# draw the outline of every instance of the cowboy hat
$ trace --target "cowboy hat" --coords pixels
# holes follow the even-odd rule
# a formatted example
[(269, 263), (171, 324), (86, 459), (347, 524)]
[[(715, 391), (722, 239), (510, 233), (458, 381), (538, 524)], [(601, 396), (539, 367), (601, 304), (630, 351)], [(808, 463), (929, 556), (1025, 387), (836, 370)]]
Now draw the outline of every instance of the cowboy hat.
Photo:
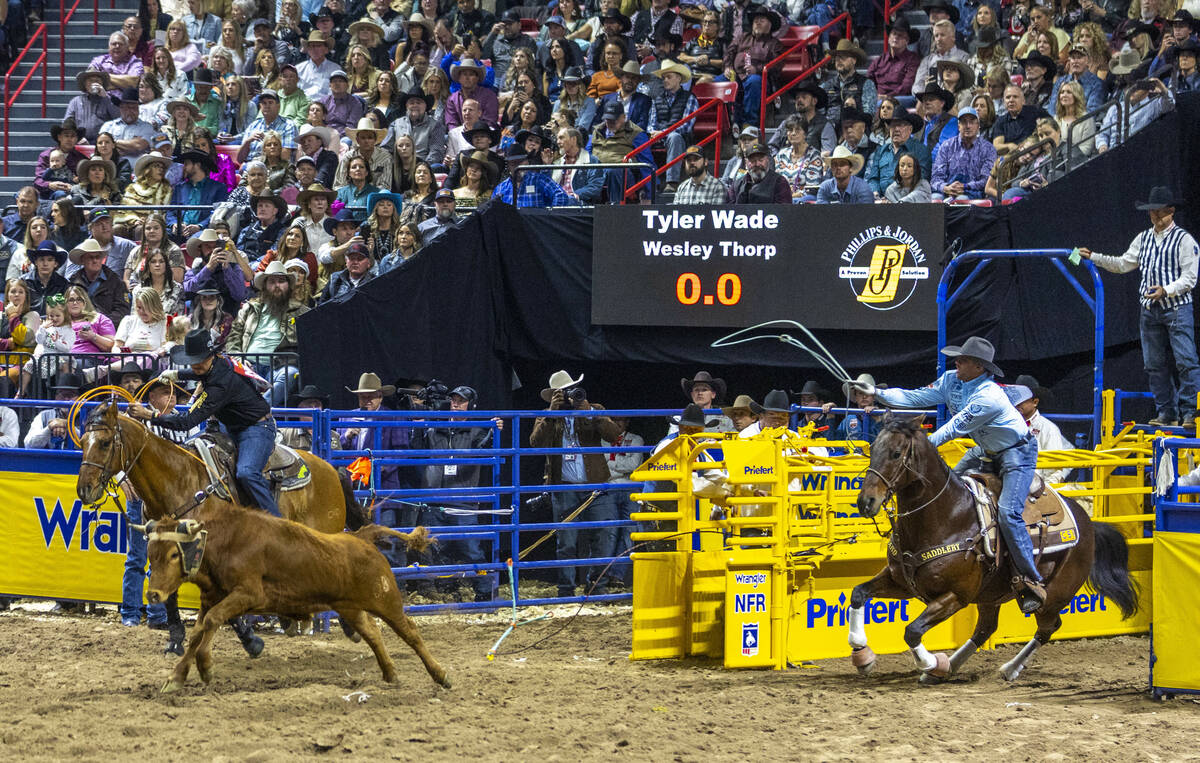
[(1023, 59), (1017, 59), (1024, 70), (1031, 64), (1041, 66), (1046, 72), (1044, 76), (1047, 80), (1053, 79), (1057, 73), (1058, 69), (1057, 63), (1049, 57), (1037, 51), (1031, 53)]
[(752, 412), (752, 408), (757, 403), (748, 395), (742, 394), (737, 396), (730, 406), (721, 407), (722, 413), (726, 416), (731, 416), (735, 413), (743, 410)]
[(313, 183), (297, 194), (296, 201), (297, 206), (304, 208), (309, 199), (315, 196), (322, 196), (332, 203), (336, 198), (336, 193), (319, 183)]
[(702, 370), (696, 373), (692, 379), (685, 378), (681, 379), (681, 386), (685, 397), (690, 398), (694, 385), (698, 383), (708, 384), (716, 393), (716, 398), (719, 399), (723, 397), (727, 389), (725, 381), (720, 378), (715, 378), (707, 371)]
[(640, 81), (644, 81), (646, 77), (641, 71), (639, 64), (635, 61), (631, 60), (625, 62), (622, 66), (618, 75), (618, 77), (628, 75), (635, 77)]
[(1001, 42), (1005, 35), (995, 27), (988, 26), (980, 29), (976, 32), (975, 38), (970, 44), (970, 53), (975, 54), (979, 49), (993, 47)]
[(506, 163), (511, 162), (524, 162), (531, 156), (526, 151), (523, 144), (515, 142), (507, 147), (504, 156)]
[(345, 131), (346, 136), (351, 140), (357, 140), (358, 135), (363, 132), (369, 132), (373, 133), (378, 141), (384, 140), (387, 134), (387, 129), (377, 128), (368, 116), (359, 119), (355, 128), (347, 128)]
[(207, 228), (194, 235), (186, 240), (185, 247), (190, 257), (193, 258), (200, 256), (199, 245), (203, 243), (222, 243), (218, 233), (210, 228)]
[(334, 145), (335, 141), (334, 133), (330, 128), (323, 126), (316, 126), (308, 124), (304, 124), (297, 133), (297, 144), (303, 138), (311, 134), (315, 134), (322, 142), (324, 148), (329, 149)]
[(762, 404), (752, 402), (750, 408), (753, 413), (760, 414), (767, 412), (791, 413), (791, 409), (787, 392), (781, 389), (771, 390), (766, 396)]
[(564, 83), (573, 82), (582, 82), (585, 78), (583, 73), (583, 69), (579, 66), (569, 66), (560, 78), (560, 81)]
[(53, 142), (57, 143), (62, 132), (69, 131), (74, 132), (78, 138), (80, 131), (74, 118), (70, 117), (63, 120), (61, 124), (52, 125), (49, 129), (49, 133)]
[(470, 58), (463, 58), (457, 63), (452, 65), (450, 69), (450, 79), (458, 83), (460, 73), (464, 70), (474, 70), (482, 80), (486, 73), (486, 68), (474, 59)]
[(655, 45), (665, 43), (675, 47), (683, 44), (683, 39), (681, 35), (667, 28), (665, 29), (660, 29), (654, 32), (651, 38), (651, 42)]
[(919, 38), (920, 34), (917, 30), (913, 29), (909, 22), (905, 18), (901, 17), (896, 20), (891, 26), (889, 31), (899, 31), (907, 35), (909, 45), (916, 43)]
[(684, 426), (702, 428), (707, 428), (710, 426), (714, 426), (718, 423), (716, 420), (706, 421), (704, 417), (704, 411), (700, 406), (693, 403), (686, 406), (681, 415), (677, 416), (671, 418), (671, 422), (682, 427)]
[(1027, 374), (1020, 374), (1015, 380), (1015, 385), (1022, 385), (1029, 388), (1032, 392), (1032, 396), (1038, 399), (1040, 404), (1049, 403), (1052, 398), (1052, 394), (1048, 387), (1042, 386), (1036, 378)]
[(937, 67), (939, 70), (946, 69), (955, 69), (959, 71), (960, 77), (960, 89), (969, 88), (973, 87), (976, 83), (977, 75), (974, 69), (965, 62), (949, 59), (942, 59), (937, 62)]
[(79, 390), (83, 385), (83, 379), (79, 374), (71, 372), (63, 372), (54, 377), (53, 383), (50, 388), (53, 390), (67, 389), (65, 390)]
[(360, 30), (368, 28), (375, 32), (381, 39), (384, 35), (384, 31), (382, 27), (369, 18), (364, 18), (350, 24), (347, 30), (350, 35), (356, 36)]
[(544, 401), (550, 402), (553, 392), (559, 390), (567, 389), (575, 386), (581, 383), (585, 377), (582, 373), (577, 379), (572, 379), (569, 373), (564, 370), (560, 370), (553, 373), (548, 381), (549, 387), (545, 388), (541, 391), (541, 396)]
[(816, 397), (819, 401), (826, 402), (831, 400), (832, 394), (815, 380), (807, 380), (798, 394), (801, 397), (810, 395)]
[(303, 45), (320, 44), (329, 47), (329, 42), (319, 30), (314, 29), (309, 33), (308, 37), (302, 40)]
[(434, 103), (434, 97), (424, 92), (420, 86), (416, 86), (407, 92), (401, 95), (399, 99), (399, 104), (401, 108), (406, 108), (409, 100), (420, 100), (424, 102), (427, 110), (432, 108)]
[(477, 150), (468, 154), (464, 152), (459, 155), (461, 168), (464, 174), (468, 166), (472, 163), (476, 163), (480, 165), (484, 172), (490, 186), (494, 186), (499, 180), (500, 172), (500, 168), (492, 158), (492, 152)]
[(749, 14), (749, 19), (752, 25), (755, 19), (759, 17), (766, 17), (770, 23), (770, 30), (772, 35), (780, 29), (782, 22), (781, 18), (778, 13), (761, 5), (753, 7)]
[(186, 108), (193, 119), (203, 119), (204, 115), (195, 104), (184, 98), (178, 98), (166, 103), (165, 112), (173, 117), (173, 113), (177, 107), (181, 107)]
[(541, 125), (535, 125), (530, 128), (523, 128), (518, 131), (514, 139), (516, 143), (524, 145), (527, 139), (531, 137), (538, 138), (543, 146), (553, 141), (551, 137)]
[(378, 392), (386, 397), (394, 394), (396, 389), (395, 385), (383, 385), (378, 375), (372, 372), (365, 372), (360, 375), (356, 388), (352, 389), (348, 387), (344, 388), (349, 392), (356, 394), (366, 394)]
[(271, 276), (285, 276), (293, 287), (295, 284), (295, 274), (288, 272), (283, 262), (275, 260), (268, 264), (264, 270), (254, 275), (253, 284), (255, 290), (262, 291), (263, 285), (266, 279)]
[(862, 373), (851, 382), (844, 382), (842, 386), (843, 394), (850, 400), (854, 385), (861, 383), (868, 385), (875, 388), (879, 388), (872, 374), (866, 373)]
[(918, 100), (922, 100), (926, 98), (936, 98), (942, 101), (942, 110), (945, 110), (955, 103), (955, 97), (946, 89), (935, 83), (928, 84), (922, 93), (917, 95)]
[[(218, 168), (216, 161), (210, 153), (194, 149), (190, 149), (182, 152), (174, 160), (181, 164), (186, 161), (201, 164), (208, 173), (216, 172)], [(135, 169), (135, 177), (140, 171), (141, 162), (153, 154), (149, 154), (139, 159)]]
[(1124, 31), (1123, 37), (1127, 42), (1131, 42), (1134, 38), (1140, 34), (1147, 34), (1151, 39), (1152, 43), (1157, 43), (1159, 33), (1159, 29), (1153, 24), (1138, 20), (1128, 25)]
[(124, 363), (113, 373), (109, 376), (115, 376), (118, 380), (128, 374), (136, 374), (144, 383), (147, 379), (149, 370), (142, 368), (136, 361), (130, 360)]
[(1141, 66), (1142, 62), (1142, 57), (1135, 49), (1124, 49), (1110, 61), (1109, 72), (1115, 75), (1123, 75), (1130, 74)]
[(845, 160), (850, 162), (851, 166), (851, 173), (856, 175), (862, 170), (864, 163), (864, 158), (857, 152), (849, 149), (843, 145), (838, 145), (834, 150), (830, 156), (822, 158), (827, 169), (830, 169), (833, 161), (840, 160)]
[(61, 267), (66, 261), (69, 255), (66, 251), (50, 240), (46, 240), (38, 244), (33, 252), (28, 255), (28, 259), (32, 262), (42, 256), (52, 255), (55, 259), (56, 263), (56, 267)]
[(318, 400), (324, 408), (330, 404), (330, 395), (322, 391), (313, 384), (307, 384), (295, 393), (288, 401), (288, 407), (297, 408), (304, 400)]
[(171, 362), (176, 365), (191, 365), (201, 363), (216, 354), (218, 346), (213, 340), (212, 334), (208, 328), (197, 328), (188, 332), (185, 337), (184, 342), (171, 348), (170, 353)]
[(498, 135), (497, 130), (482, 120), (478, 120), (468, 129), (464, 129), (462, 134), (464, 139), (473, 143), (474, 134), (485, 133), (489, 136), (494, 146), (498, 141)]
[(923, 121), (920, 116), (903, 109), (901, 109), (886, 121), (890, 127), (893, 123), (900, 122), (906, 123), (912, 128), (914, 132), (922, 130), (924, 126)]
[(951, 22), (957, 24), (960, 18), (960, 11), (948, 0), (930, 0), (921, 7), (927, 13), (932, 10), (941, 10), (947, 13)]
[(103, 247), (93, 238), (89, 237), (81, 242), (78, 246), (70, 250), (69, 257), (71, 263), (77, 265), (82, 264), (82, 259), (84, 255), (98, 253), (107, 254), (107, 249)]
[(192, 83), (193, 87), (200, 86), (214, 87), (214, 79), (212, 70), (205, 68), (198, 68), (193, 71), (193, 76)]
[[(171, 161), (160, 153), (155, 151), (140, 156), (134, 165), (133, 172), (134, 177), (138, 177), (150, 164), (160, 164), (163, 168), (165, 172), (169, 167)], [(207, 157), (208, 155), (201, 152), (190, 151), (185, 154), (202, 154)], [(208, 171), (215, 171), (215, 162), (213, 168)], [(180, 156), (180, 162), (184, 158)]]
[(850, 55), (854, 57), (858, 67), (864, 66), (868, 59), (866, 52), (851, 40), (843, 38), (838, 43), (834, 52), (834, 58), (838, 55)]
[(273, 203), (275, 205), (278, 214), (281, 218), (288, 213), (288, 206), (286, 201), (279, 196), (269, 192), (257, 196), (253, 195), (250, 198), (251, 209), (256, 210), (259, 202), (266, 201)]
[(974, 358), (980, 362), (988, 372), (997, 377), (1003, 377), (1003, 372), (993, 363), (995, 352), (993, 345), (987, 340), (981, 337), (971, 336), (960, 346), (948, 345), (942, 348), (941, 353), (950, 358), (965, 357)]
[[(333, 215), (325, 217), (322, 224), (328, 234), (332, 236), (337, 225), (343, 222), (352, 223), (357, 227), (360, 222), (353, 207), (342, 207), (338, 212)], [(299, 194), (297, 199), (299, 202)]]
[(1169, 188), (1165, 186), (1155, 186), (1150, 191), (1148, 200), (1144, 202), (1140, 202), (1136, 205), (1136, 209), (1140, 211), (1153, 211), (1161, 209), (1168, 206), (1179, 206), (1179, 201), (1171, 192)]
[(411, 14), (405, 22), (405, 27), (418, 26), (422, 27), (425, 31), (425, 40), (431, 40), (434, 34), (434, 24), (422, 14), (418, 12)]
[(670, 59), (666, 59), (660, 64), (660, 68), (652, 73), (655, 76), (660, 78), (667, 73), (676, 73), (681, 77), (683, 83), (687, 83), (691, 81), (692, 77), (692, 73), (689, 67)]
[(399, 194), (389, 192), (379, 191), (368, 194), (366, 201), (366, 208), (368, 216), (373, 213), (375, 207), (378, 202), (386, 200), (393, 202), (395, 209), (395, 215), (399, 215), (403, 207), (403, 197)]
[(791, 90), (788, 95), (794, 99), (799, 94), (807, 92), (814, 96), (816, 100), (816, 109), (823, 109), (827, 106), (828, 100), (828, 95), (827, 91), (814, 81), (810, 79), (802, 82)]
[(616, 21), (620, 23), (622, 28), (622, 33), (628, 33), (632, 27), (632, 23), (629, 17), (625, 15), (615, 8), (610, 8), (600, 16), (601, 25), (607, 21)]
[(118, 98), (117, 99), (118, 105), (129, 104), (140, 104), (138, 90), (136, 87), (129, 87), (121, 90)]
[(111, 80), (110, 76), (107, 72), (100, 70), (86, 70), (76, 74), (77, 86), (81, 92), (88, 93), (87, 84), (88, 80), (95, 78), (100, 80), (101, 87), (106, 91), (111, 88)]
[(81, 184), (86, 184), (88, 172), (92, 166), (98, 165), (104, 167), (107, 181), (113, 181), (116, 176), (116, 168), (114, 163), (110, 160), (92, 157), (87, 159), (81, 160), (76, 167), (76, 176), (81, 179)]

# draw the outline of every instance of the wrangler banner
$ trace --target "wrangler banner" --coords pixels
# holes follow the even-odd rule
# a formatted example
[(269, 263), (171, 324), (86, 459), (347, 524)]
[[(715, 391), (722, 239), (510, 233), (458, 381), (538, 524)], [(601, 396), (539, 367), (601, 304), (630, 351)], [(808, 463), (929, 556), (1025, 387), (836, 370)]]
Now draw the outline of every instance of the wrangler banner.
[[(79, 453), (6, 451), (0, 455), (0, 524), (4, 529), (0, 546), (6, 564), (0, 565), (0, 594), (115, 603), (121, 600), (122, 578), (126, 559), (128, 519), (111, 499), (96, 507), (84, 506), (76, 495), (76, 478), (80, 462)], [(194, 587), (190, 595), (185, 587), (180, 605), (195, 606), (198, 601)]]

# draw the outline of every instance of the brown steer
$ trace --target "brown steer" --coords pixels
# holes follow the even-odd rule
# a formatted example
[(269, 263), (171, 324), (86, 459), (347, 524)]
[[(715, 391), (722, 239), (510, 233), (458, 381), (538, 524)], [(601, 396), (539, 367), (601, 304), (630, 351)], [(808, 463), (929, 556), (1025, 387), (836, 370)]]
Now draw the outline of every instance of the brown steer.
[(198, 512), (204, 518), (180, 520), (162, 519), (146, 524), (151, 575), (147, 599), (153, 604), (164, 600), (185, 581), (195, 583), (202, 593), (198, 625), (163, 692), (181, 689), (193, 660), (203, 681), (210, 681), (212, 661), (210, 643), (221, 623), (245, 613), (290, 613), (296, 615), (334, 610), (358, 630), (374, 652), (386, 682), (397, 681), (396, 671), (372, 615), (380, 617), (418, 654), (434, 681), (449, 688), (446, 672), (429, 653), (412, 620), (403, 611), (404, 598), (382, 553), (373, 545), (376, 540), (392, 535), (418, 551), (429, 544), (427, 531), (422, 527), (409, 534), (370, 524), (353, 533), (321, 534), (302, 525), (263, 513), (215, 505)]

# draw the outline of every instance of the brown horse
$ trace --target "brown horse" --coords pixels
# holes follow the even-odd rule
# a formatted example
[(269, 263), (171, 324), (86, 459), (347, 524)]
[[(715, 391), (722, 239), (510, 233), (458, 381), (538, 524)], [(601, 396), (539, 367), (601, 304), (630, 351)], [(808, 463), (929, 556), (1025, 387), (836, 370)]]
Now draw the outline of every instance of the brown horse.
[[(143, 521), (178, 517), (193, 508), (198, 494), (210, 487), (211, 479), (202, 461), (185, 448), (157, 435), (142, 423), (119, 412), (115, 401), (100, 405), (88, 414), (81, 443), (82, 463), (77, 481), (77, 495), (86, 504), (98, 503), (105, 498), (107, 487), (116, 475), (123, 472), (144, 504)], [(322, 459), (308, 452), (298, 451), (312, 474), (311, 482), (302, 489), (281, 492), (278, 505), (284, 517), (325, 533), (341, 532), (343, 528), (356, 529), (369, 522), (365, 511), (355, 499), (348, 478)], [(183, 629), (173, 596), (167, 603), (170, 638), (167, 650), (182, 653)], [(261, 651), (262, 643), (247, 626), (237, 622), (235, 629), (245, 648), (254, 657)], [(216, 496), (208, 496), (206, 501), (221, 501)]]
[[(849, 613), (852, 662), (863, 675), (873, 671), (876, 657), (867, 645), (863, 607), (869, 598), (918, 598), (927, 608), (905, 628), (905, 640), (921, 671), (921, 683), (939, 683), (956, 670), (996, 631), (1000, 605), (1013, 597), (1011, 571), (1000, 569), (973, 546), (983, 533), (969, 487), (943, 460), (921, 426), (924, 416), (890, 417), (871, 447), (870, 461), (857, 502), (861, 515), (873, 518), (894, 495), (896, 502), (887, 565), (877, 576), (853, 589)], [(1126, 619), (1137, 610), (1137, 595), (1127, 569), (1128, 550), (1124, 538), (1111, 526), (1092, 522), (1076, 501), (1063, 497), (1078, 523), (1079, 541), (1074, 547), (1041, 557), (1037, 567), (1045, 582), (1047, 598), (1036, 615), (1037, 633), (1000, 671), (1006, 680), (1015, 681), (1034, 652), (1048, 641), (1061, 624), (1060, 612), (1089, 577), (1093, 588), (1116, 603)], [(921, 643), (924, 633), (971, 603), (977, 604), (978, 618), (973, 636), (950, 656), (929, 653)], [(938, 554), (922, 564), (920, 554), (961, 543), (977, 552)]]

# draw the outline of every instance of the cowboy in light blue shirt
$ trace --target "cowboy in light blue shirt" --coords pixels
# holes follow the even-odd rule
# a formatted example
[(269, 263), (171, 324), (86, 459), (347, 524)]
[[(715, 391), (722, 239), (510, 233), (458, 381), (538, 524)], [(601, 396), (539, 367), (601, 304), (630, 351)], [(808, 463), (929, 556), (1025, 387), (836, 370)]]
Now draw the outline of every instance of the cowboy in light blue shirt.
[(1000, 528), (1018, 573), (1014, 582), (1021, 611), (1028, 613), (1037, 611), (1045, 600), (1045, 590), (1034, 561), (1032, 543), (1023, 520), (1024, 504), (1033, 480), (1037, 457), (1037, 443), (1023, 418), (994, 379), (1004, 375), (993, 362), (994, 349), (990, 342), (979, 337), (970, 337), (961, 347), (946, 346), (941, 353), (954, 359), (956, 370), (946, 372), (931, 385), (917, 390), (879, 389), (865, 382), (852, 382), (856, 389), (875, 395), (877, 400), (890, 406), (904, 408), (926, 408), (945, 403), (951, 418), (930, 437), (935, 447), (958, 437), (971, 437), (979, 447), (968, 452), (954, 469), (960, 473), (982, 467), (984, 454), (995, 466), (1004, 480), (997, 512)]

